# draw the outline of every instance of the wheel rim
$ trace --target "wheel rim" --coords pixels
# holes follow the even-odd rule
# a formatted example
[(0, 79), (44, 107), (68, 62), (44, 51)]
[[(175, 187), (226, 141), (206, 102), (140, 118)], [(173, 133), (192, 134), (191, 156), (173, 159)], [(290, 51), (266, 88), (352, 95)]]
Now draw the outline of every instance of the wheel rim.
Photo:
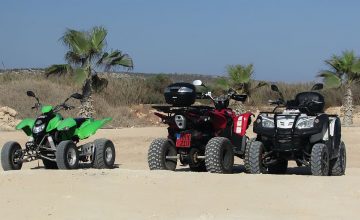
[(74, 166), (76, 163), (77, 158), (76, 151), (74, 148), (70, 148), (67, 153), (67, 161), (70, 166)]
[(113, 152), (111, 148), (112, 147), (107, 147), (105, 151), (105, 159), (107, 163), (110, 163), (113, 157)]
[(19, 165), (21, 162), (20, 163), (15, 161), (17, 160), (15, 159), (19, 159), (20, 157), (18, 155), (20, 150), (15, 150), (13, 154), (11, 156), (11, 160), (14, 166), (15, 165)]

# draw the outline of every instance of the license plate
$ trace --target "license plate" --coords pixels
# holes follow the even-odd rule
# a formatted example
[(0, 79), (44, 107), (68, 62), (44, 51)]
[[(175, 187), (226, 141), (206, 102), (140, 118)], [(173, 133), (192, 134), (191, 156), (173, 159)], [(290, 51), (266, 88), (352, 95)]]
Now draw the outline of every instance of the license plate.
[(187, 133), (183, 133), (179, 134), (180, 133), (176, 134), (176, 147), (190, 147), (191, 145), (191, 134)]

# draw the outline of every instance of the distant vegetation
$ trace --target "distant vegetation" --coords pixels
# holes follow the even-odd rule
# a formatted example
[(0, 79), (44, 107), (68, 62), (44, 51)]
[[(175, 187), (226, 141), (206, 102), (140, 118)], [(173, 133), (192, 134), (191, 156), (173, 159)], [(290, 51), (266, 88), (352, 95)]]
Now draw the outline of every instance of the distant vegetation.
[[(217, 86), (217, 81), (219, 77), (200, 75), (180, 74), (111, 74), (98, 74), (109, 81), (107, 88), (93, 96), (95, 104), (96, 118), (110, 116), (114, 118), (111, 125), (115, 127), (150, 125), (149, 121), (137, 117), (133, 110), (141, 110), (148, 111), (151, 109), (146, 104), (154, 104), (164, 103), (163, 91), (166, 86), (172, 82), (182, 81), (191, 82), (195, 79), (200, 79), (218, 94), (224, 92)], [(57, 104), (62, 101), (70, 94), (81, 89), (81, 86), (75, 82), (70, 78), (62, 76), (58, 77), (53, 76), (45, 77), (43, 71), (37, 70), (31, 73), (14, 73), (10, 71), (0, 74), (0, 106), (8, 106), (16, 109), (19, 113), (19, 118), (29, 117), (33, 117), (35, 112), (29, 108), (33, 105), (33, 99), (29, 99), (25, 94), (26, 90), (34, 90), (44, 103)], [(246, 104), (245, 108), (254, 108), (251, 106), (268, 106), (267, 100), (277, 98), (276, 93), (270, 91), (268, 86), (260, 87), (256, 92), (252, 94), (252, 101)], [(293, 98), (297, 92), (309, 90), (314, 83), (298, 83), (294, 84), (282, 83), (277, 84), (287, 99)], [(342, 102), (344, 88), (340, 88), (340, 90), (326, 89), (322, 92), (325, 96), (327, 106), (340, 106)], [(352, 91), (355, 105), (360, 105), (360, 87), (354, 87)], [(65, 116), (77, 114), (78, 109), (65, 113)], [(73, 100), (75, 107), (81, 104)], [(138, 107), (139, 104), (145, 104), (140, 109)]]

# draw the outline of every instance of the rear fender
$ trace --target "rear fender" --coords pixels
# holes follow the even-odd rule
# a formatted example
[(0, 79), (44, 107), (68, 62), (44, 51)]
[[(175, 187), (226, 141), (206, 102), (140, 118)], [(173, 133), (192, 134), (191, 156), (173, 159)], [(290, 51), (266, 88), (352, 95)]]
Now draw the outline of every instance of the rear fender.
[(27, 118), (23, 119), (16, 127), (16, 130), (23, 130), (26, 134), (28, 136), (32, 136), (32, 130), (34, 126), (35, 122), (35, 120), (31, 118)]
[(101, 120), (96, 120), (90, 119), (84, 122), (76, 131), (76, 135), (81, 139), (85, 139), (96, 133), (96, 131), (102, 127), (108, 122), (112, 120), (112, 118), (105, 118)]
[(240, 135), (243, 136), (245, 135), (247, 130), (251, 123), (251, 116), (255, 116), (250, 112), (246, 112), (246, 113), (239, 115), (233, 118), (234, 122), (234, 131), (235, 133)]

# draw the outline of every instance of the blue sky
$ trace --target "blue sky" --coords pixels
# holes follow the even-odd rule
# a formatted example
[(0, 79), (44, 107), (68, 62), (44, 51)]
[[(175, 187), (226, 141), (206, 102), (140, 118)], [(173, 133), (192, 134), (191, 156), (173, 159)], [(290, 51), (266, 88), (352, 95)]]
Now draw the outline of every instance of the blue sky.
[(326, 68), (323, 61), (333, 54), (338, 54), (347, 49), (360, 53), (360, 1), (288, 0), (259, 1), (255, 0), (180, 0), (114, 0), (88, 1), (70, 0), (40, 0), (34, 1), (0, 0), (0, 61), (8, 68), (33, 67), (44, 67), (56, 63), (63, 63), (64, 47), (58, 40), (67, 28), (86, 30), (95, 25), (104, 25), (108, 30), (108, 49), (120, 49), (131, 55), (134, 60), (136, 72), (192, 73), (221, 75), (225, 73), (225, 65), (254, 63), (256, 79), (276, 81), (307, 81), (314, 80), (317, 73), (322, 69)]

